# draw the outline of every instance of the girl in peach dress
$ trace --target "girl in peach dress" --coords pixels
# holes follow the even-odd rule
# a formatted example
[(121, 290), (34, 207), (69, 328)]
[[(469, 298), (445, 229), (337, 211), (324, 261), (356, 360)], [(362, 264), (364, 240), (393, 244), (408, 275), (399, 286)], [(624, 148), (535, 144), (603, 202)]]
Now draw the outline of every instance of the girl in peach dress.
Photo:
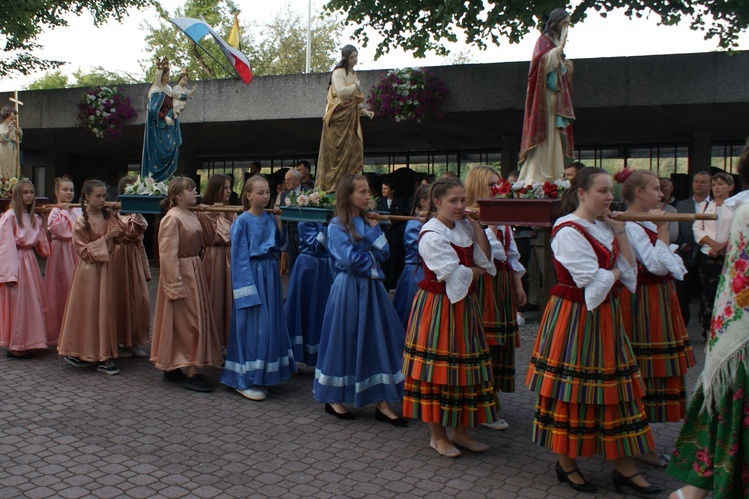
[(73, 201), (75, 192), (73, 183), (70, 178), (55, 178), (55, 194), (58, 204), (51, 210), (47, 222), (47, 229), (51, 237), (51, 253), (47, 261), (45, 272), (45, 284), (51, 321), (54, 326), (49, 340), (54, 340), (53, 344), (57, 343), (66, 302), (78, 258), (75, 251), (72, 239), (75, 221), (82, 213), (80, 208), (72, 208), (68, 205)]
[[(232, 223), (237, 217), (236, 213), (201, 212), (198, 216), (203, 233), (203, 239), (204, 247), (201, 255), (217, 330), (219, 343), (225, 350), (227, 343), (230, 329), (233, 298), (231, 275), (231, 247), (230, 234)], [(202, 198), (202, 203), (209, 206), (224, 206), (228, 203), (231, 192), (231, 182), (228, 176), (221, 174), (214, 174), (209, 177), (205, 191)]]
[(115, 322), (116, 312), (116, 287), (114, 267), (111, 263), (115, 247), (122, 233), (117, 217), (105, 207), (106, 185), (99, 180), (89, 180), (83, 185), (81, 198), (82, 215), (76, 220), (73, 231), (73, 239), (75, 250), (79, 258), (69, 292), (61, 327), (58, 351), (72, 367), (87, 367), (96, 366), (97, 371), (112, 375), (120, 373), (112, 359), (118, 356)]
[(156, 368), (164, 371), (164, 381), (179, 384), (188, 389), (203, 392), (211, 391), (216, 387), (197, 372), (199, 368), (209, 366), (220, 366), (223, 360), (210, 301), (210, 296), (200, 255), (203, 242), (202, 230), (197, 215), (188, 209), (196, 202), (197, 193), (192, 179), (185, 177), (176, 177), (169, 182), (168, 198), (161, 203), (168, 211), (160, 223), (158, 237), (160, 260), (160, 275), (155, 308), (151, 354), (151, 361), (155, 363)]
[[(118, 295), (116, 328), (121, 357), (149, 357), (142, 347), (149, 342), (150, 328), (150, 303), (147, 284), (151, 279), (150, 268), (143, 241), (148, 224), (143, 215), (136, 213), (117, 214), (123, 234), (121, 242), (115, 249), (113, 264), (115, 268), (116, 284)], [(126, 187), (136, 181), (135, 177), (127, 176), (121, 179), (118, 186), (119, 195), (123, 194)]]
[(42, 229), (42, 218), (34, 213), (35, 203), (35, 192), (33, 184), (27, 180), (20, 180), (14, 188), (11, 207), (0, 218), (0, 346), (8, 347), (7, 357), (12, 358), (24, 358), (29, 356), (28, 350), (45, 349), (50, 343), (52, 327), (49, 317), (41, 273), (37, 260), (37, 255), (48, 257), (50, 250), (48, 238)]

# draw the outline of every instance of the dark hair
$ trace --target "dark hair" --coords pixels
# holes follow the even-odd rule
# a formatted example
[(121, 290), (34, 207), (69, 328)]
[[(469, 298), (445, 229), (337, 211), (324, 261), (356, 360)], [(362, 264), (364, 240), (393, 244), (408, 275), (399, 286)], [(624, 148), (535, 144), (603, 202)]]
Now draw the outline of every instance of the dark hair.
[(221, 174), (214, 174), (209, 177), (206, 188), (202, 196), (201, 204), (212, 205), (216, 203), (224, 203), (223, 192), (226, 181), (229, 181), (231, 186), (231, 180), (227, 175)]
[(253, 161), (250, 165), (250, 170), (252, 170), (252, 168), (257, 167), (259, 171), (262, 170), (262, 167), (259, 161)]
[(692, 176), (692, 180), (693, 178), (699, 175), (704, 175), (712, 179), (712, 174), (708, 171), (702, 170), (697, 172)]
[(21, 191), (22, 187), (29, 184), (35, 191), (35, 188), (31, 181), (27, 179), (20, 179), (14, 186), (12, 191), (13, 193), (11, 201), (11, 207), (15, 213), (18, 225), (23, 228), (23, 222), (22, 213), (25, 209), (29, 213), (31, 226), (35, 228), (36, 227), (35, 206), (35, 197), (34, 199), (27, 209), (23, 205)]
[(337, 216), (341, 225), (348, 234), (356, 241), (360, 241), (361, 237), (356, 232), (351, 215), (352, 207), (351, 198), (356, 187), (356, 182), (363, 181), (368, 183), (366, 178), (360, 174), (345, 174), (339, 181), (336, 194), (335, 207), (335, 216)]
[(593, 181), (593, 177), (600, 174), (609, 174), (604, 169), (596, 167), (585, 167), (577, 173), (571, 182), (570, 188), (563, 194), (561, 209), (561, 215), (566, 215), (575, 211), (579, 205), (578, 195), (577, 191), (581, 189), (586, 192), (591, 188)]
[(743, 189), (749, 189), (749, 138), (743, 148), (738, 162), (737, 169), (738, 174), (741, 185)]
[(161, 207), (166, 211), (176, 206), (176, 197), (181, 194), (184, 190), (193, 189), (197, 186), (191, 178), (182, 176), (183, 177), (175, 177), (168, 183), (168, 194), (166, 199), (161, 202)]
[[(96, 179), (90, 179), (85, 181), (81, 190), (80, 201), (82, 211), (82, 215), (84, 219), (84, 228), (88, 231), (92, 230), (91, 229), (88, 216), (88, 209), (86, 203), (86, 197), (92, 193), (95, 188), (101, 187), (106, 191), (106, 184), (100, 180)], [(106, 207), (102, 209), (102, 214), (106, 220), (110, 215), (109, 211)]]
[(0, 117), (3, 121), (8, 118), (11, 114), (18, 114), (17, 110), (14, 107), (8, 106), (2, 108), (0, 112)]
[(569, 13), (565, 9), (561, 8), (554, 8), (550, 13), (543, 32), (545, 34), (552, 32), (558, 25), (562, 21), (570, 17)]
[(384, 177), (381, 182), (381, 185), (385, 185), (389, 186), (392, 190), (396, 190), (395, 187), (395, 185), (392, 178), (390, 177)]
[(118, 194), (121, 195), (125, 193), (125, 190), (128, 185), (131, 185), (135, 183), (137, 179), (133, 176), (125, 176), (120, 179), (118, 185)]
[(341, 58), (334, 68), (334, 69), (344, 68), (348, 75), (348, 59), (350, 55), (354, 52), (358, 52), (355, 46), (348, 44), (341, 49)]
[(463, 183), (456, 177), (444, 177), (444, 176), (432, 184), (431, 183), (430, 196), (429, 218), (431, 218), (437, 211), (435, 200), (443, 198), (450, 189), (457, 187), (464, 188)]
[(421, 200), (428, 200), (430, 196), (431, 185), (420, 185), (416, 190), (414, 194), (412, 211), (412, 215), (419, 216), (421, 208)]
[(268, 181), (264, 175), (257, 174), (247, 179), (245, 183), (243, 188), (241, 197), (242, 207), (244, 211), (250, 210), (251, 206), (250, 200), (248, 198), (247, 194), (252, 192), (254, 184), (263, 180), (267, 185)]
[(575, 168), (575, 170), (579, 172), (582, 169), (586, 167), (586, 165), (580, 161), (576, 160), (564, 166), (566, 167), (564, 168)]
[(306, 171), (311, 171), (311, 163), (305, 160), (302, 160), (297, 163), (297, 166), (303, 166), (308, 170)]

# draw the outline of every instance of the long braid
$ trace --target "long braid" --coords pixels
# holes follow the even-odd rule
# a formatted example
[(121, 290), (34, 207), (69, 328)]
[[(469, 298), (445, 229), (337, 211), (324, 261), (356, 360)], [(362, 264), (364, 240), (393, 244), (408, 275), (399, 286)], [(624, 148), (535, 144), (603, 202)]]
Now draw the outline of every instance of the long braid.
[(90, 232), (91, 227), (89, 221), (86, 205), (85, 189), (82, 189), (79, 202), (80, 202), (82, 211), (82, 215), (84, 219), (84, 228)]

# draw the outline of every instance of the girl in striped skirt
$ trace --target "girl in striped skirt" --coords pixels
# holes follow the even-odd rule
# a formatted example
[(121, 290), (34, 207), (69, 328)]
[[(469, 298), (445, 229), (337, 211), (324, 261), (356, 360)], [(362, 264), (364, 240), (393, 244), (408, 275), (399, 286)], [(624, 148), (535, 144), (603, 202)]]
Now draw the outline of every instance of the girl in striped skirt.
[[(576, 457), (598, 454), (615, 461), (612, 479), (618, 491), (624, 484), (642, 494), (655, 494), (663, 489), (651, 485), (637, 472), (632, 457), (649, 452), (655, 446), (642, 401), (644, 387), (636, 360), (624, 329), (617, 293), (620, 284), (634, 292), (636, 284), (635, 258), (626, 234), (625, 223), (607, 217), (613, 197), (611, 177), (601, 168), (584, 168), (577, 173), (563, 201), (562, 212), (569, 214), (558, 219), (552, 231), (552, 249), (557, 280), (542, 318), (526, 381), (529, 388), (536, 392), (533, 440), (558, 454), (557, 477), (578, 491), (595, 492), (596, 487), (585, 479), (577, 468)], [(595, 219), (603, 215), (605, 224)]]
[[(668, 222), (628, 222), (626, 226), (628, 238), (632, 245), (638, 264), (637, 290), (634, 294), (627, 292), (622, 293), (621, 302), (625, 327), (638, 362), (645, 386), (644, 404), (649, 423), (678, 422), (685, 417), (686, 399), (685, 375), (688, 368), (696, 365), (686, 328), (683, 321), (673, 281), (677, 279), (681, 280), (686, 272), (682, 260), (669, 249)], [(657, 209), (662, 195), (657, 176), (649, 171), (640, 170), (631, 172), (623, 183), (621, 194), (627, 204), (629, 213), (643, 213)], [(668, 463), (669, 457), (652, 451), (637, 458), (648, 464), (663, 467)]]
[[(485, 273), (477, 283), (477, 292), (478, 300), (483, 309), (483, 323), (492, 361), (494, 393), (515, 391), (515, 349), (520, 346), (517, 319), (517, 307), (525, 304), (526, 296), (520, 280), (526, 269), (519, 263), (519, 254), (509, 226), (488, 226), (485, 231), (491, 247), (492, 260), (496, 268), (496, 277)], [(499, 182), (500, 176), (494, 169), (488, 166), (479, 165), (471, 168), (466, 178), (466, 204), (468, 209), (479, 210), (477, 199), (491, 197), (491, 187)], [(510, 427), (502, 417), (493, 423), (488, 423), (483, 426), (496, 430), (505, 430)], [(496, 404), (499, 410), (499, 399)]]
[[(466, 427), (496, 421), (496, 404), (492, 385), (490, 357), (481, 321), (481, 313), (475, 291), (475, 281), (486, 272), (494, 274), (496, 269), (489, 259), (490, 249), (486, 236), (476, 221), (465, 216), (465, 190), (457, 178), (443, 178), (433, 184), (430, 197), (430, 210), (432, 218), (425, 223), (420, 234), (419, 250), (424, 266), (424, 277), (415, 296), (406, 336), (403, 371), (406, 377), (403, 413), (406, 417), (419, 418), (428, 423), (431, 431), (430, 446), (442, 456), (453, 458), (462, 455), (455, 445), (476, 452), (488, 451), (488, 446), (478, 442), (466, 432)], [(446, 427), (454, 428), (450, 442), (446, 433)]]

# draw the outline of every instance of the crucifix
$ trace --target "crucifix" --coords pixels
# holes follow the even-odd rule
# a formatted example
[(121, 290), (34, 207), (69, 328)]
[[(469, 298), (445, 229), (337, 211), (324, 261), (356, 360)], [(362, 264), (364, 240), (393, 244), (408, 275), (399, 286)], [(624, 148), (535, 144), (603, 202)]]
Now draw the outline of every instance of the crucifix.
[(13, 103), (16, 111), (16, 127), (17, 129), (15, 138), (16, 148), (16, 177), (20, 178), (21, 173), (20, 160), (20, 142), (22, 134), (22, 131), (20, 127), (20, 110), (19, 106), (23, 106), (23, 102), (18, 99), (18, 91), (14, 91), (14, 96), (9, 98), (9, 101)]

